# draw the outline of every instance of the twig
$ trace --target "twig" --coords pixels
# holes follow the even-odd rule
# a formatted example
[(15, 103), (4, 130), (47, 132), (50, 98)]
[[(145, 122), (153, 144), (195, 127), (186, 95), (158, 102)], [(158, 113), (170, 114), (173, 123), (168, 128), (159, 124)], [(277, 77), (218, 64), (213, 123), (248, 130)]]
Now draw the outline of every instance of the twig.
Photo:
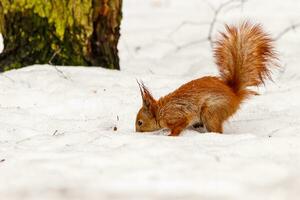
[(56, 56), (58, 54), (61, 52), (61, 48), (58, 49), (58, 50), (54, 52), (54, 53), (50, 59), (48, 63), (48, 64), (53, 65), (52, 61)]
[(189, 25), (193, 26), (197, 26), (206, 25), (210, 22), (201, 22), (187, 21), (183, 21), (180, 25), (176, 27), (173, 31), (168, 34), (169, 37), (173, 36), (173, 34), (174, 34), (178, 31), (185, 26)]
[(184, 45), (177, 46), (176, 50), (178, 51), (184, 48), (199, 44), (200, 43), (206, 42), (207, 40), (207, 38), (202, 38), (202, 39), (195, 41), (193, 41), (188, 43), (182, 44)]
[(51, 135), (55, 136), (58, 131), (59, 130), (55, 130), (53, 134)]
[[(113, 131), (117, 131), (118, 130), (117, 123), (113, 126)], [(119, 122), (119, 116), (117, 114), (117, 122)]]
[(296, 23), (298, 24), (292, 24), (291, 26), (287, 27), (275, 37), (275, 40), (279, 40), (280, 39), (286, 34), (291, 31), (296, 31), (296, 29), (300, 27), (300, 23)]
[(58, 54), (61, 52), (61, 48), (58, 49), (58, 50), (54, 52), (54, 53), (50, 59), (48, 63), (49, 64), (54, 66), (52, 67), (56, 68), (55, 69), (60, 75), (62, 77), (65, 79), (69, 79), (70, 78), (66, 76), (62, 70), (58, 69), (56, 65), (54, 65), (53, 64), (52, 61), (57, 55)]
[[(212, 37), (216, 22), (217, 22), (219, 14), (220, 14), (222, 10), (233, 3), (238, 2), (240, 2), (242, 6), (244, 4), (245, 0), (230, 0), (222, 4), (216, 9), (215, 9), (212, 7), (214, 11), (214, 16), (210, 24), (209, 30), (207, 38), (210, 43), (211, 48), (213, 48), (213, 42)], [(234, 6), (233, 8), (235, 8)]]
[[(210, 43), (211, 48), (213, 48), (214, 43), (212, 37), (213, 39), (213, 35), (215, 27), (215, 26), (218, 21), (219, 14), (226, 8), (228, 8), (228, 6), (233, 4), (234, 3), (239, 2), (240, 4), (238, 7), (242, 6), (247, 0), (230, 0), (223, 3), (216, 8), (214, 8), (212, 4), (210, 2), (206, 1), (205, 1), (208, 5), (214, 12), (214, 15), (210, 23), (208, 32), (207, 37), (197, 41), (187, 43), (180, 46), (177, 46), (177, 51), (190, 46), (193, 45), (194, 45), (207, 41)], [(228, 11), (232, 9), (237, 7), (238, 6), (233, 6), (229, 8), (231, 9), (226, 10)], [(179, 28), (182, 26), (183, 22)]]
[(57, 130), (56, 129), (52, 135), (53, 136), (60, 136), (65, 134), (65, 132), (60, 132)]
[(274, 130), (269, 134), (268, 135), (269, 139), (270, 138), (274, 136), (274, 134), (281, 130), (280, 128)]
[(70, 80), (70, 78), (66, 76), (62, 70), (58, 69), (56, 65), (53, 65), (53, 66), (58, 73), (59, 73), (62, 78)]

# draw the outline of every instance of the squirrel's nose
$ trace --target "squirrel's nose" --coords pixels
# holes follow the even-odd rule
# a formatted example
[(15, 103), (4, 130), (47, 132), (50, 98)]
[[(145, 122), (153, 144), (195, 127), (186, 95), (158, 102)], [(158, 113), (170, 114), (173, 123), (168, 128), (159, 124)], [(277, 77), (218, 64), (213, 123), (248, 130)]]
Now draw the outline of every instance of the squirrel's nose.
[(135, 131), (138, 132), (143, 132), (145, 131), (141, 130), (139, 126), (136, 126), (136, 127)]

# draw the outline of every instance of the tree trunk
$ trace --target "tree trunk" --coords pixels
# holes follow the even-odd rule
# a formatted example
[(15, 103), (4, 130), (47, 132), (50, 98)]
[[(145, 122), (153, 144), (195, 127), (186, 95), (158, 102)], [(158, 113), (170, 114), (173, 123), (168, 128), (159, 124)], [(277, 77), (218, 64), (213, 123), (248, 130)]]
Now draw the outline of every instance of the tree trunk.
[(24, 0), (0, 0), (0, 32), (2, 33), (4, 41), (4, 49), (0, 56), (0, 71), (19, 68), (29, 65), (38, 64), (68, 65), (79, 66), (99, 66), (112, 69), (120, 69), (117, 46), (120, 35), (120, 24), (122, 16), (121, 8), (123, 0), (32, 0), (28, 1)]

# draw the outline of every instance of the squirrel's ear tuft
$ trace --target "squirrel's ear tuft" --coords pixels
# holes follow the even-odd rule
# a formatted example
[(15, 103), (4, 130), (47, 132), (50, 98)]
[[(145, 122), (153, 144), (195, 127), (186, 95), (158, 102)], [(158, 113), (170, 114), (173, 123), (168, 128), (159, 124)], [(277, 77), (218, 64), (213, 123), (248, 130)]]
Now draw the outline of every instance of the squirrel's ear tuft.
[(141, 83), (137, 80), (136, 80), (138, 84), (140, 90), (141, 96), (143, 100), (143, 104), (144, 102), (144, 93), (142, 85), (144, 84)]
[(156, 112), (157, 104), (156, 100), (154, 98), (151, 93), (148, 89), (144, 84), (145, 83), (141, 82), (137, 81), (137, 82), (139, 86), (143, 102), (143, 106), (148, 109), (152, 112), (153, 112), (153, 114)]
[(137, 81), (137, 83), (138, 83), (142, 98), (143, 102), (143, 106), (148, 107), (149, 107), (153, 100), (155, 101), (153, 97), (148, 89), (144, 84), (145, 83), (141, 82)]

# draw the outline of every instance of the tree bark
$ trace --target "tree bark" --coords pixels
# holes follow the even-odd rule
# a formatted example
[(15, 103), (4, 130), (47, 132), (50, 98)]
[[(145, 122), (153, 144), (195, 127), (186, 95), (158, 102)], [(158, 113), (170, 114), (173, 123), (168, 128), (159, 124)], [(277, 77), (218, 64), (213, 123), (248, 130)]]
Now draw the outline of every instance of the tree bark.
[(4, 49), (0, 56), (0, 71), (4, 71), (19, 68), (30, 65), (37, 64), (69, 65), (76, 66), (99, 66), (112, 69), (120, 69), (117, 45), (120, 35), (120, 26), (122, 15), (121, 9), (122, 5), (122, 0), (41, 0), (0, 0), (0, 32), (2, 33), (4, 41)]

